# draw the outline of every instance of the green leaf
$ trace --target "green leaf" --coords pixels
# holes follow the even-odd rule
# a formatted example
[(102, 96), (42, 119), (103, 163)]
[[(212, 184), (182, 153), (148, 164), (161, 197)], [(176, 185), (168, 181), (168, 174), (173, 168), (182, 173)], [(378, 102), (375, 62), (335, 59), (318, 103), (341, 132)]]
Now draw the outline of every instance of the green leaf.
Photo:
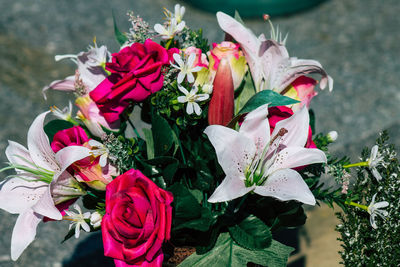
[(204, 232), (209, 230), (210, 226), (215, 222), (212, 217), (211, 211), (207, 208), (203, 207), (201, 210), (201, 217), (197, 219), (187, 221), (180, 224), (173, 229), (176, 230), (187, 228), (196, 230)]
[(49, 122), (44, 126), (44, 130), (49, 139), (50, 144), (53, 140), (54, 135), (59, 131), (66, 129), (71, 128), (75, 125), (73, 123), (63, 120), (53, 120)]
[(154, 145), (153, 136), (151, 130), (146, 128), (141, 129), (143, 130), (144, 135), (146, 142), (147, 155), (148, 159), (150, 159), (154, 158)]
[(75, 232), (75, 227), (72, 227), (68, 232), (64, 238), (61, 242), (61, 244), (62, 244), (73, 236), (74, 236)]
[(249, 100), (245, 105), (239, 112), (239, 114), (242, 114), (250, 112), (259, 107), (263, 105), (268, 103), (269, 108), (270, 107), (279, 106), (289, 105), (299, 103), (301, 102), (299, 101), (279, 94), (271, 90), (263, 90), (256, 94), (252, 97)]
[(233, 240), (241, 246), (247, 249), (253, 250), (257, 250), (266, 248), (271, 245), (272, 237), (269, 227), (263, 223), (260, 219), (253, 215), (250, 215), (239, 224), (228, 228), (231, 236)]
[(170, 149), (176, 138), (175, 134), (166, 120), (158, 114), (154, 113), (152, 117), (152, 132), (154, 144), (154, 154), (156, 157), (161, 156), (167, 153)]
[(122, 46), (127, 40), (128, 42), (128, 38), (118, 29), (116, 21), (114, 12), (112, 12), (114, 27), (114, 32), (117, 42)]
[(287, 261), (290, 254), (293, 250), (293, 248), (284, 245), (272, 239), (271, 245), (267, 248), (260, 250), (248, 250), (236, 244), (232, 239), (228, 233), (222, 233), (219, 237), (213, 249), (206, 253), (201, 255), (195, 253), (187, 258), (179, 265), (180, 267), (193, 266), (234, 266), (246, 266), (248, 262), (270, 267), (283, 267), (287, 265)]
[(271, 90), (264, 90), (259, 92), (249, 99), (242, 109), (236, 115), (228, 125), (228, 127), (233, 127), (239, 119), (241, 115), (252, 111), (261, 106), (265, 104), (269, 104), (268, 107), (281, 106), (295, 104), (300, 102), (296, 100), (279, 94)]
[(201, 207), (198, 203), (196, 199), (184, 185), (176, 183), (167, 189), (172, 193), (174, 197), (175, 211), (175, 215), (174, 222), (177, 224), (185, 222), (191, 219), (196, 219), (201, 217)]
[(313, 110), (311, 109), (309, 109), (310, 125), (313, 135), (315, 132), (315, 114)]

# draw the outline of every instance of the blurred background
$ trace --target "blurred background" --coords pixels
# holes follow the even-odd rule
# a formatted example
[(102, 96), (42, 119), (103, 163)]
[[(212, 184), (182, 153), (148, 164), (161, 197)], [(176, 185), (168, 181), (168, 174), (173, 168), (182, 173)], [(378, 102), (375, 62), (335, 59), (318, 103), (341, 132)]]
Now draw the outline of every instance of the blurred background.
[[(400, 2), (396, 0), (377, 1), (373, 0), (327, 0), (313, 7), (307, 7), (302, 11), (282, 16), (272, 16), (273, 25), (278, 25), (283, 33), (289, 33), (287, 47), (290, 55), (300, 58), (318, 60), (334, 80), (334, 92), (322, 91), (313, 100), (311, 106), (316, 113), (316, 132), (338, 131), (340, 137), (332, 147), (332, 153), (339, 155), (350, 155), (354, 162), (364, 146), (372, 146), (380, 130), (388, 129), (394, 143), (400, 144), (400, 89), (400, 45)], [(113, 33), (112, 10), (115, 14), (120, 30), (127, 31), (130, 26), (125, 12), (132, 10), (153, 25), (163, 21), (162, 7), (172, 10), (176, 2), (187, 7), (184, 19), (191, 28), (202, 28), (210, 43), (222, 41), (224, 35), (218, 27), (214, 13), (209, 13), (182, 1), (163, 0), (121, 0), (115, 1), (99, 0), (87, 1), (73, 0), (63, 1), (41, 0), (0, 0), (0, 6), (0, 129), (0, 163), (7, 162), (4, 153), (8, 140), (13, 140), (25, 145), (27, 130), (35, 117), (53, 105), (62, 108), (67, 105), (67, 95), (62, 93), (50, 93), (47, 102), (43, 98), (41, 88), (56, 79), (61, 79), (74, 73), (74, 63), (66, 61), (56, 63), (53, 56), (57, 54), (75, 54), (86, 49), (96, 35), (98, 45), (106, 45), (112, 53), (118, 49)], [(73, 238), (60, 245), (67, 231), (68, 223), (40, 223), (36, 239), (15, 263), (10, 260), (10, 242), (12, 230), (17, 217), (0, 210), (0, 266), (108, 266), (101, 264), (101, 236), (82, 233), (79, 240)], [(299, 266), (339, 266), (340, 257), (337, 252), (340, 248), (334, 228), (336, 221), (334, 214), (338, 209), (333, 210), (325, 206), (309, 208), (307, 225), (300, 230), (300, 252), (292, 261), (302, 257), (305, 264)], [(270, 26), (261, 19), (261, 13), (275, 14), (276, 6), (270, 11), (263, 5), (247, 7), (244, 13), (258, 16), (244, 18), (247, 26), (257, 33), (269, 33)], [(215, 1), (205, 3), (208, 9), (214, 8)], [(291, 7), (290, 0), (281, 0)]]

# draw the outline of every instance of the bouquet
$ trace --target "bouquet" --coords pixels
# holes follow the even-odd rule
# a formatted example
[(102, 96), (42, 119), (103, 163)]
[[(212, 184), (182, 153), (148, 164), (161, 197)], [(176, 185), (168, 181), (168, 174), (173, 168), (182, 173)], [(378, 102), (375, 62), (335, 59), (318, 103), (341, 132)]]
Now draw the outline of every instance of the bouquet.
[[(75, 74), (53, 82), (43, 89), (44, 99), (51, 89), (73, 93), (78, 111), (74, 113), (72, 104), (61, 110), (55, 107), (37, 116), (28, 130), (27, 147), (10, 140), (5, 152), (9, 162), (1, 171), (16, 170), (0, 184), (0, 208), (18, 215), (11, 239), (11, 257), (15, 261), (35, 238), (37, 225), (43, 222), (67, 220), (71, 222), (65, 238), (79, 238), (81, 231), (90, 232), (101, 231), (105, 256), (113, 258), (116, 266), (245, 266), (249, 263), (272, 266), (285, 266), (293, 249), (273, 239), (275, 234), (282, 229), (302, 226), (306, 220), (303, 205), (314, 205), (319, 202), (336, 203), (346, 212), (339, 215), (345, 223), (337, 228), (343, 233), (344, 248), (352, 247), (346, 237), (352, 225), (346, 224), (348, 215), (361, 226), (369, 217), (372, 228), (384, 223), (376, 215), (387, 218), (389, 212), (381, 210), (390, 204), (378, 193), (392, 185), (388, 178), (386, 187), (371, 185), (383, 179), (382, 169), (388, 170), (385, 175), (396, 180), (398, 169), (393, 148), (384, 147), (382, 140), (361, 163), (350, 164), (348, 157), (337, 159), (329, 154), (328, 145), (336, 140), (338, 133), (314, 134), (314, 112), (308, 108), (312, 99), (316, 95), (315, 86), (332, 89), (333, 81), (318, 61), (290, 57), (285, 47), (286, 38), (272, 24), (268, 16), (263, 17), (271, 26), (270, 37), (256, 35), (245, 26), (238, 13), (233, 17), (221, 12), (217, 13), (218, 24), (225, 34), (225, 41), (211, 45), (202, 36), (202, 30), (192, 30), (183, 19), (185, 8), (177, 4), (172, 12), (165, 9), (166, 22), (152, 26), (132, 12), (128, 13), (132, 28), (122, 33), (115, 24), (115, 36), (120, 45), (120, 51), (109, 52), (105, 46), (94, 45), (76, 55), (56, 55), (56, 60), (71, 59), (77, 66)], [(376, 179), (352, 184), (348, 169), (358, 167), (359, 175), (373, 175)], [(373, 193), (370, 206), (361, 204)], [(334, 187), (326, 181), (335, 181)]]

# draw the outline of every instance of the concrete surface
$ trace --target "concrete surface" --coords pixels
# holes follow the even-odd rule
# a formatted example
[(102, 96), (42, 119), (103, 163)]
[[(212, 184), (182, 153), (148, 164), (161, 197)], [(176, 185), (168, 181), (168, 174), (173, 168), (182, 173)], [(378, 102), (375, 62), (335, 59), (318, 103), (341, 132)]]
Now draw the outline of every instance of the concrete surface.
[[(319, 60), (335, 81), (333, 93), (322, 92), (312, 101), (312, 108), (317, 112), (317, 130), (325, 132), (335, 130), (339, 132), (339, 137), (332, 149), (338, 153), (351, 155), (355, 161), (363, 145), (371, 146), (379, 131), (385, 128), (390, 128), (393, 142), (399, 143), (400, 59), (399, 41), (400, 37), (400, 2), (396, 0), (377, 1), (373, 0), (330, 0), (308, 11), (285, 17), (273, 18), (274, 25), (280, 25), (282, 32), (290, 32), (287, 44), (289, 55)], [(162, 7), (173, 8), (175, 1), (168, 0), (164, 1), (126, 0), (114, 1), (98, 0), (94, 1), (0, 0), (0, 94), (0, 162), (5, 162), (4, 150), (8, 139), (26, 144), (26, 133), (33, 119), (52, 105), (63, 107), (66, 103), (65, 94), (53, 93), (46, 103), (41, 96), (41, 88), (56, 79), (60, 79), (73, 73), (73, 65), (63, 62), (55, 63), (54, 54), (76, 53), (85, 49), (96, 35), (98, 44), (106, 44), (113, 52), (117, 47), (113, 35), (111, 10), (114, 9), (120, 28), (127, 30), (129, 25), (125, 12), (133, 9), (152, 25), (162, 21)], [(84, 257), (92, 259), (91, 263), (100, 266), (101, 258), (94, 252), (102, 250), (97, 246), (101, 236), (83, 234), (79, 240), (72, 239), (61, 245), (61, 241), (67, 229), (68, 223), (45, 223), (39, 227), (37, 238), (16, 263), (10, 261), (9, 252), (11, 233), (16, 217), (0, 210), (0, 266), (91, 266), (89, 262), (79, 261)], [(307, 256), (307, 266), (337, 266), (339, 258), (336, 253), (338, 246), (335, 239), (333, 211), (324, 208), (317, 208), (311, 211), (310, 224), (314, 223), (312, 227), (306, 226), (306, 232), (310, 239), (310, 249), (304, 249)], [(187, 6), (186, 23), (193, 28), (202, 27), (210, 41), (222, 41), (223, 35), (217, 26), (215, 16)], [(269, 26), (260, 19), (245, 20), (248, 26), (258, 33), (269, 32)], [(329, 264), (318, 264), (329, 258)], [(325, 252), (331, 253), (329, 257), (323, 256)]]

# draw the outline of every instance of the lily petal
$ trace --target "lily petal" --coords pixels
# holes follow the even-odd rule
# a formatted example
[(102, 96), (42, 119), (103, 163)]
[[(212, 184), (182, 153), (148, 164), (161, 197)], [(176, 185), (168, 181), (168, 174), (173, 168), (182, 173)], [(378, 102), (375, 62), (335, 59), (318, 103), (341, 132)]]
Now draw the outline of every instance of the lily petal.
[(215, 149), (219, 163), (227, 176), (244, 176), (244, 172), (246, 167), (250, 165), (252, 159), (253, 159), (256, 152), (256, 148), (254, 142), (249, 138), (239, 133), (232, 129), (219, 125), (211, 125), (206, 128), (204, 132), (208, 137)]
[[(26, 162), (33, 162), (32, 160), (29, 152), (25, 147), (18, 143), (9, 140), (8, 142), (9, 144), (6, 149), (5, 153), (10, 163), (18, 165), (30, 165)], [(18, 171), (19, 173), (19, 170), (15, 170)]]
[(0, 183), (0, 208), (10, 213), (15, 214), (22, 213), (33, 206), (38, 202), (48, 186), (48, 184), (44, 182), (38, 181), (27, 181), (21, 178), (26, 178), (22, 176), (22, 177), (8, 179)]
[(209, 199), (207, 200), (212, 203), (229, 201), (233, 199), (235, 199), (244, 195), (251, 191), (256, 187), (254, 186), (250, 187), (246, 187), (244, 182), (244, 178), (243, 176), (243, 180), (237, 177), (226, 177), (222, 182), (216, 189)]
[(315, 205), (316, 201), (312, 193), (307, 185), (304, 181), (300, 174), (295, 171), (291, 169), (283, 169), (275, 172), (269, 176), (265, 183), (261, 186), (257, 186), (254, 190), (255, 193), (265, 196), (273, 197), (283, 201), (294, 200), (307, 204), (311, 205)]
[(285, 169), (298, 167), (312, 164), (317, 163), (326, 163), (327, 159), (325, 153), (318, 149), (310, 149), (302, 147), (287, 147), (280, 151), (276, 156), (275, 161), (271, 167), (268, 171), (268, 173), (272, 173), (279, 169)]
[[(285, 147), (289, 146), (293, 146), (304, 147), (307, 141), (309, 128), (309, 116), (307, 108), (304, 107), (290, 117), (284, 120), (282, 120), (277, 123), (271, 136), (276, 136), (283, 127), (288, 131), (285, 135), (281, 137), (279, 145)], [(276, 149), (276, 144), (272, 144), (269, 149), (268, 154)]]
[(267, 118), (268, 112), (268, 104), (259, 107), (253, 111), (248, 114), (242, 124), (239, 130), (240, 133), (245, 135), (249, 138), (253, 140), (256, 145), (257, 151), (258, 153), (262, 153), (262, 151), (266, 145), (270, 142), (270, 130), (269, 122)]
[(60, 165), (60, 171), (54, 176), (53, 181), (54, 182), (57, 180), (58, 176), (62, 173), (72, 164), (77, 161), (85, 158), (91, 155), (91, 150), (85, 147), (81, 146), (67, 146), (56, 153), (55, 157), (57, 161)]
[(50, 186), (47, 186), (46, 190), (43, 193), (40, 199), (32, 208), (32, 210), (36, 213), (55, 220), (61, 220), (62, 216), (60, 212), (55, 206), (50, 190)]
[(28, 148), (32, 159), (34, 163), (38, 166), (47, 170), (57, 170), (60, 168), (56, 162), (55, 158), (55, 154), (50, 147), (49, 140), (43, 129), (44, 120), (49, 111), (43, 113), (36, 117), (29, 129), (28, 134)]
[(11, 256), (12, 260), (16, 261), (22, 253), (34, 239), (36, 235), (36, 229), (38, 224), (42, 220), (43, 216), (36, 214), (33, 210), (29, 209), (23, 213), (19, 215), (13, 230), (11, 242)]

